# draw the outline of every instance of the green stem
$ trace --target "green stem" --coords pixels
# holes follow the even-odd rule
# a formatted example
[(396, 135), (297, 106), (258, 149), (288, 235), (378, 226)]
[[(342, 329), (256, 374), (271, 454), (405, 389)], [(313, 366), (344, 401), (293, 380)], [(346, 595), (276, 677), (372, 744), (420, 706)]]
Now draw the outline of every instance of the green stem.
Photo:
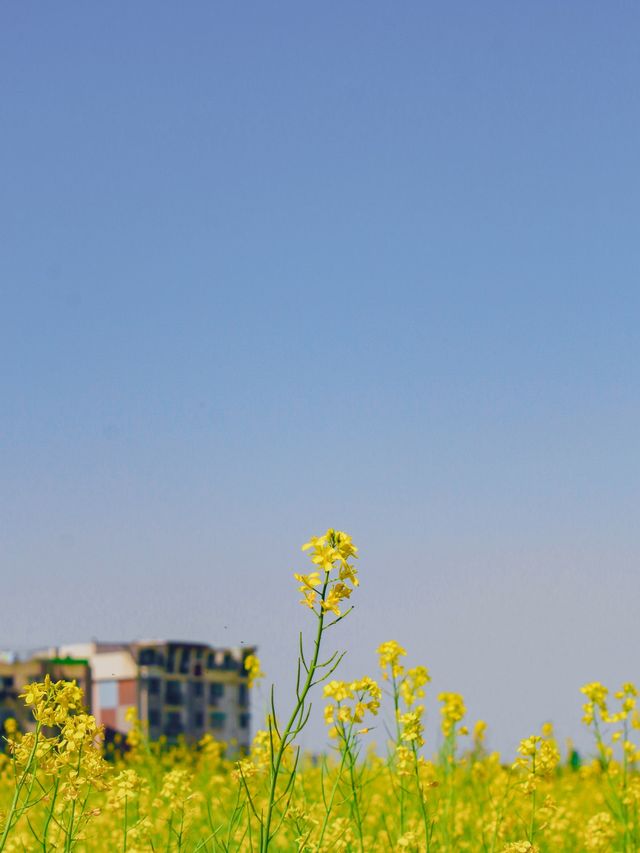
[(317, 842), (317, 848), (320, 849), (332, 810), (335, 797), (342, 775), (346, 761), (347, 755), (346, 750), (342, 750), (342, 756), (340, 765), (338, 769), (336, 778), (334, 782), (328, 804), (326, 808), (325, 816), (323, 822)]
[(534, 841), (535, 831), (536, 796), (536, 760), (535, 751), (532, 757), (532, 765), (533, 785), (531, 805), (531, 818), (529, 832), (529, 840), (532, 846)]
[(6, 817), (5, 827), (0, 842), (0, 853), (4, 848), (8, 839), (9, 833), (13, 826), (15, 813), (17, 808), (21, 792), (26, 780), (36, 754), (42, 724), (39, 721), (36, 726), (34, 737), (34, 742), (24, 769), (20, 778), (17, 783), (9, 810)]
[(127, 847), (128, 821), (128, 798), (125, 792), (124, 808), (123, 819), (123, 851), (126, 851)]
[[(75, 817), (76, 805), (77, 800), (75, 798), (72, 802), (71, 812), (67, 829), (64, 849), (66, 853), (72, 849), (73, 843), (73, 834)], [(76, 770), (77, 772), (77, 778), (79, 777), (82, 757), (82, 745), (81, 745), (78, 752), (78, 762)]]
[[(399, 720), (399, 702), (400, 696), (395, 674), (394, 675), (393, 666), (390, 665), (391, 670), (393, 693), (395, 722), (396, 724), (396, 749), (402, 743), (401, 732), (401, 728)], [(400, 783), (398, 796), (400, 811), (400, 835), (404, 833), (405, 816), (404, 789)]]
[(417, 788), (422, 814), (425, 832), (425, 840), (427, 853), (430, 849), (430, 845), (431, 835), (430, 831), (428, 813), (426, 805), (426, 800), (419, 774), (419, 769), (417, 747), (414, 741), (412, 743), (412, 749), (414, 761), (414, 770)]
[(43, 829), (43, 838), (42, 843), (43, 849), (43, 853), (46, 853), (47, 847), (47, 839), (49, 826), (51, 822), (57, 798), (59, 783), (59, 778), (56, 778), (54, 785), (52, 798)]
[(362, 817), (360, 812), (360, 808), (355, 773), (355, 758), (349, 745), (347, 745), (347, 749), (349, 761), (349, 771), (352, 794), (353, 812), (355, 819), (357, 828), (361, 853), (364, 853), (364, 847), (362, 823)]
[(271, 777), (267, 810), (261, 830), (261, 853), (267, 853), (271, 839), (271, 826), (277, 786), (280, 767), (296, 721), (301, 714), (306, 697), (312, 685), (319, 656), (325, 614), (321, 607), (324, 600), (329, 580), (329, 575), (327, 572), (321, 596), (320, 611), (316, 614), (318, 619), (318, 626), (315, 641), (313, 656), (308, 667), (306, 679), (302, 691), (298, 693), (298, 700), (283, 732), (277, 752), (272, 762)]

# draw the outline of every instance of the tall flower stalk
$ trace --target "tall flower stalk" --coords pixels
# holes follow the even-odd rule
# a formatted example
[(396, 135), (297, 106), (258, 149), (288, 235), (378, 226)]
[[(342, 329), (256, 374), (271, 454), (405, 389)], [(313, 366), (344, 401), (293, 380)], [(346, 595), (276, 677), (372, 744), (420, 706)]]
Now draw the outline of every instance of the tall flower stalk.
[(275, 706), (273, 689), (271, 693), (271, 712), (268, 719), (270, 761), (267, 803), (264, 815), (259, 815), (251, 803), (252, 808), (260, 823), (260, 852), (266, 853), (282, 823), (293, 794), (299, 754), (297, 750), (291, 768), (284, 768), (284, 756), (308, 721), (311, 707), (307, 700), (312, 687), (328, 679), (345, 655), (336, 652), (322, 662), (319, 657), (325, 632), (344, 618), (352, 610), (341, 611), (342, 602), (350, 598), (354, 588), (359, 584), (355, 567), (351, 561), (357, 557), (357, 550), (348, 534), (330, 528), (323, 536), (314, 537), (302, 547), (308, 553), (314, 568), (309, 574), (295, 574), (302, 596), (301, 603), (312, 611), (316, 618), (316, 633), (310, 657), (305, 656), (302, 635), (300, 636), (296, 683), (296, 698), (291, 712), (284, 727), (279, 726)]

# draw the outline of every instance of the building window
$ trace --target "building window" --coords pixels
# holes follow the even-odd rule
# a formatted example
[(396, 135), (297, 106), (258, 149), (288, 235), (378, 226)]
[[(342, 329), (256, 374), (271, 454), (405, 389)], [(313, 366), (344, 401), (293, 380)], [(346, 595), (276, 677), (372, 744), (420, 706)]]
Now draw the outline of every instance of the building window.
[(197, 728), (202, 728), (204, 725), (204, 714), (201, 712), (196, 712), (194, 715), (194, 726)]
[(194, 675), (198, 677), (203, 675), (203, 670), (202, 663), (199, 662), (194, 665)]
[(183, 732), (183, 728), (180, 712), (170, 712), (166, 714), (165, 735), (172, 736), (184, 733)]
[(154, 649), (141, 649), (139, 656), (139, 663), (141, 666), (152, 665), (156, 664), (156, 655)]
[(224, 728), (226, 720), (226, 714), (222, 712), (210, 712), (210, 727), (215, 730), (219, 730)]
[(178, 705), (183, 703), (183, 696), (180, 681), (167, 681), (165, 688), (165, 702), (170, 705)]
[(180, 674), (189, 674), (190, 668), (190, 663), (191, 649), (184, 649), (181, 656), (180, 663)]
[(248, 689), (246, 684), (240, 684), (238, 690), (238, 702), (241, 707), (246, 707), (248, 704)]
[(161, 717), (160, 712), (156, 709), (150, 709), (148, 713), (148, 722), (150, 727), (156, 727), (160, 725), (161, 721)]
[(160, 693), (161, 683), (160, 679), (156, 678), (151, 678), (147, 680), (148, 692), (151, 695), (159, 695)]
[(194, 682), (192, 686), (193, 696), (196, 697), (203, 697), (203, 686), (202, 682)]
[(238, 669), (238, 663), (230, 653), (225, 653), (223, 663), (223, 669), (229, 671)]
[(224, 684), (215, 682), (209, 685), (209, 700), (210, 704), (216, 705), (219, 699), (221, 699), (224, 695)]
[(242, 729), (248, 729), (250, 722), (250, 713), (241, 713), (238, 718), (239, 722), (239, 727)]

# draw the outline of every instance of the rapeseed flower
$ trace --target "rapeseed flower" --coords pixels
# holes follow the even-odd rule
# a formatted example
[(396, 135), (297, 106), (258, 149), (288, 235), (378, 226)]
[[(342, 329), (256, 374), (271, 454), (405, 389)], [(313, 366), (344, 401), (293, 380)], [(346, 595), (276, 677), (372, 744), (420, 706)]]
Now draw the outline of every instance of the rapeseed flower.
[(259, 658), (254, 654), (250, 654), (245, 657), (244, 664), (244, 668), (247, 673), (248, 681), (248, 687), (252, 688), (258, 680), (263, 678), (264, 676)]
[(399, 688), (405, 705), (409, 708), (419, 699), (425, 696), (424, 686), (432, 680), (427, 669), (423, 666), (417, 666), (406, 671)]
[(459, 693), (443, 692), (438, 695), (438, 701), (443, 703), (440, 711), (442, 718), (442, 730), (445, 737), (448, 737), (455, 729), (456, 723), (463, 719), (466, 713), (466, 709), (463, 698)]
[[(323, 614), (331, 612), (338, 617), (343, 616), (340, 606), (343, 601), (349, 599), (355, 587), (359, 585), (356, 567), (348, 560), (357, 558), (357, 550), (348, 534), (330, 528), (323, 536), (313, 537), (301, 549), (309, 552), (309, 556), (316, 569), (308, 574), (294, 572), (294, 577), (299, 583), (299, 590), (303, 596), (300, 603), (314, 611)], [(319, 611), (315, 610), (319, 604)]]
[(379, 658), (379, 663), (383, 679), (388, 681), (388, 668), (391, 672), (392, 678), (396, 679), (402, 675), (404, 671), (404, 667), (399, 662), (400, 657), (405, 657), (407, 654), (406, 650), (398, 643), (394, 639), (381, 644), (377, 650)]
[(404, 742), (414, 743), (416, 747), (420, 747), (424, 745), (424, 741), (422, 735), (424, 728), (422, 721), (422, 715), (425, 709), (421, 706), (418, 706), (412, 711), (399, 715), (398, 720), (401, 727), (401, 740)]

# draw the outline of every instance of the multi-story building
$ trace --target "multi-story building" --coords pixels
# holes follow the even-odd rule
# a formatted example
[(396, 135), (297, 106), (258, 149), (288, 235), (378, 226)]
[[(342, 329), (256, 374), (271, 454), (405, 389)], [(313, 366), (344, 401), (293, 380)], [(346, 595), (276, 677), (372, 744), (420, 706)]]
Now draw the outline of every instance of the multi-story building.
[(57, 661), (59, 666), (66, 663), (67, 669), (83, 665), (84, 669), (74, 676), (85, 689), (86, 702), (99, 723), (104, 724), (107, 738), (129, 731), (130, 725), (126, 712), (133, 707), (142, 721), (147, 724), (151, 739), (163, 737), (173, 743), (181, 736), (190, 741), (199, 740), (206, 732), (238, 749), (247, 749), (250, 741), (250, 719), (248, 681), (243, 661), (255, 648), (214, 648), (206, 644), (172, 641), (143, 641), (133, 643), (90, 643), (66, 645), (50, 650), (50, 656), (13, 664), (0, 664), (0, 679), (13, 679), (12, 708), (16, 705), (17, 695), (25, 682), (35, 680)]

